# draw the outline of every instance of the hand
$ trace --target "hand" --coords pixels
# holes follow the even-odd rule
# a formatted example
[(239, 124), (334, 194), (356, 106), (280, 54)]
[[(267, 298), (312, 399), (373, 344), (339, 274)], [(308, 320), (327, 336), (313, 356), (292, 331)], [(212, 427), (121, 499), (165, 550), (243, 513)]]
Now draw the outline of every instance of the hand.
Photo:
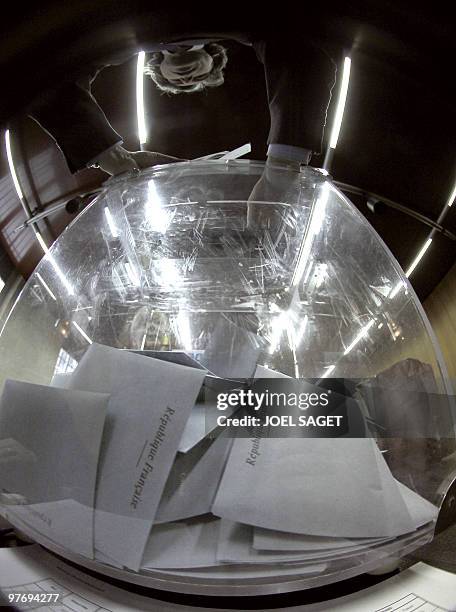
[(290, 232), (295, 233), (295, 216), (292, 207), (299, 201), (300, 185), (299, 163), (268, 157), (263, 174), (251, 192), (247, 205), (247, 226), (251, 231), (265, 230), (276, 236), (282, 227)]
[(118, 145), (99, 155), (94, 165), (95, 165), (109, 174), (116, 175), (126, 172), (142, 169), (156, 165), (171, 163), (182, 161), (178, 158), (155, 152), (142, 151), (131, 152)]

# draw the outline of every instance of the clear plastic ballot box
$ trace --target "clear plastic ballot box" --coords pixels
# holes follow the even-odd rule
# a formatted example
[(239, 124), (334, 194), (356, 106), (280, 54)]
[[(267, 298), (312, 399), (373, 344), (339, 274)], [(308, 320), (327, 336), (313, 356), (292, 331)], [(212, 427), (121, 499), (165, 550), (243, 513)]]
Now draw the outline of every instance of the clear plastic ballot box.
[(455, 428), (450, 387), (440, 349), (422, 307), (398, 263), (372, 227), (323, 172), (307, 166), (298, 171), (250, 160), (180, 162), (108, 180), (101, 193), (58, 238), (27, 282), (0, 335), (0, 485), (2, 514), (31, 538), (79, 564), (117, 578), (170, 591), (205, 594), (256, 595), (316, 587), (366, 572), (412, 551), (432, 539), (440, 505), (455, 474)]

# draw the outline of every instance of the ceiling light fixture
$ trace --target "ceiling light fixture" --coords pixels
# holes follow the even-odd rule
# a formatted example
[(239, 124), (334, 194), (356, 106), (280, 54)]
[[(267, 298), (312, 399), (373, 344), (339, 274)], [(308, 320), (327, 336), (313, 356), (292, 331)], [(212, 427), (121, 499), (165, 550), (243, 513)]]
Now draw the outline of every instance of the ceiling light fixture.
[(330, 138), (329, 145), (330, 149), (335, 149), (337, 145), (341, 127), (343, 119), (349, 84), (351, 67), (351, 59), (347, 56), (344, 60), (342, 80), (336, 111), (334, 122)]
[(136, 87), (136, 98), (137, 116), (138, 136), (140, 145), (147, 143), (147, 132), (145, 119), (144, 98), (144, 75), (145, 53), (144, 51), (139, 51), (137, 58)]
[(12, 155), (10, 135), (10, 131), (8, 128), (5, 133), (5, 142), (7, 158), (8, 163), (10, 172), (16, 192), (20, 200), (23, 200), (23, 194), (18, 178), (14, 164)]
[(450, 207), (451, 207), (456, 197), (456, 181), (455, 184), (447, 202), (447, 206)]
[(421, 260), (428, 249), (432, 242), (432, 238), (428, 238), (424, 245), (423, 246), (410, 266), (405, 273), (405, 275), (408, 279), (413, 272)]

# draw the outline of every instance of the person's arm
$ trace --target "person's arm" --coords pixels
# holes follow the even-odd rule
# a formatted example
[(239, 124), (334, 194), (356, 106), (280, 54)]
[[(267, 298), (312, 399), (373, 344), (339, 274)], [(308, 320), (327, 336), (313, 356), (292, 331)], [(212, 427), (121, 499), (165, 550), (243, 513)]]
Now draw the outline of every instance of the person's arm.
[(95, 166), (111, 175), (159, 164), (165, 164), (180, 161), (180, 159), (159, 153), (147, 151), (129, 151), (122, 147), (122, 138), (112, 127), (90, 91), (90, 85), (93, 78), (87, 78), (77, 83), (67, 83), (44, 97), (29, 111), (30, 115), (54, 138), (64, 154), (71, 172), (76, 172), (88, 166)]
[(319, 154), (321, 151), (327, 111), (331, 97), (331, 90), (335, 83), (336, 67), (335, 62), (319, 47), (306, 41), (304, 35), (302, 40), (284, 40), (278, 39), (253, 43), (259, 61), (263, 62), (271, 123), (268, 141), (268, 156), (274, 158), (288, 160), (293, 164), (308, 163), (312, 154)]
[(122, 144), (122, 138), (112, 127), (102, 110), (90, 92), (90, 88), (78, 83), (67, 83), (45, 96), (29, 110), (29, 114), (54, 138), (64, 154), (71, 172), (75, 172), (96, 161), (103, 153), (115, 150)]

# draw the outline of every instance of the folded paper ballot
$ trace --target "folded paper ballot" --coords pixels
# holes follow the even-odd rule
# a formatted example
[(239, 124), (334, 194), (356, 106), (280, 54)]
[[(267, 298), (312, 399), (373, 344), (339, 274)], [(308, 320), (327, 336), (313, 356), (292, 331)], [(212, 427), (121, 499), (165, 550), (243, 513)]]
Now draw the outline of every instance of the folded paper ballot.
[(429, 537), (430, 529), (422, 529), (406, 535), (386, 541), (384, 546), (377, 542), (371, 546), (362, 548), (355, 546), (345, 549), (290, 552), (286, 553), (256, 551), (252, 546), (252, 526), (206, 517), (192, 520), (153, 526), (143, 558), (141, 571), (168, 570), (179, 571), (183, 575), (200, 575), (195, 570), (211, 571), (211, 575), (230, 577), (245, 577), (293, 574), (310, 574), (322, 571), (327, 568), (329, 563), (345, 561), (343, 559), (365, 558), (369, 559), (385, 557), (393, 555), (406, 546), (411, 547), (421, 544), (424, 538)]
[(217, 550), (217, 559), (221, 562), (231, 562), (262, 564), (279, 563), (316, 562), (327, 561), (359, 555), (362, 550), (362, 546), (353, 545), (338, 549), (332, 550), (325, 549), (315, 550), (285, 551), (259, 551), (252, 547), (253, 530), (251, 526), (222, 519)]
[(109, 394), (63, 389), (9, 380), (5, 384), (0, 403), (0, 485), (2, 492), (20, 494), (24, 505), (7, 507), (10, 516), (16, 515), (31, 528), (62, 546), (83, 555), (93, 558), (93, 510), (98, 459)]
[(397, 550), (403, 546), (423, 537), (424, 531), (416, 531), (397, 538), (392, 538), (374, 542), (369, 545), (354, 545), (349, 547), (330, 550), (304, 550), (292, 552), (288, 551), (283, 552), (275, 551), (258, 551), (252, 547), (252, 534), (253, 530), (251, 526), (222, 519), (220, 524), (219, 537), (217, 548), (217, 561), (224, 563), (263, 564), (279, 563), (284, 564), (311, 563), (328, 563), (365, 555), (382, 555)]
[(96, 560), (106, 564), (111, 565), (117, 568), (122, 570), (123, 566), (111, 558), (106, 555), (95, 549), (95, 555), (94, 555)]
[[(184, 569), (213, 568), (221, 563), (217, 558), (217, 551), (219, 544), (219, 537), (222, 521), (209, 517), (174, 523), (153, 526), (145, 551), (141, 571), (161, 569), (177, 570)], [(308, 574), (321, 572), (326, 568), (326, 564), (309, 564), (309, 566), (303, 565), (299, 568), (294, 568), (290, 573)], [(266, 566), (258, 575), (281, 575), (281, 568)], [(227, 565), (245, 565), (244, 561), (240, 558), (231, 560)], [(252, 567), (243, 570), (244, 577), (253, 577)], [(221, 573), (229, 572), (229, 568), (225, 568)]]
[[(220, 414), (217, 410), (216, 402), (210, 404), (204, 403), (198, 403), (194, 405), (186, 424), (177, 450), (182, 453), (186, 453), (192, 449), (217, 427), (217, 418)], [(230, 416), (234, 410), (233, 408), (230, 412)]]
[(93, 525), (94, 511), (93, 506), (79, 503), (72, 498), (29, 504), (24, 501), (18, 505), (8, 505), (7, 512), (11, 521), (19, 528), (18, 519), (25, 525), (24, 531), (32, 538), (43, 538), (59, 546), (90, 558), (95, 558), (93, 547)]
[(212, 517), (204, 519), (201, 518), (183, 522), (158, 525), (153, 527), (145, 549), (141, 568), (192, 568), (213, 566), (217, 564), (216, 555), (220, 520)]
[(138, 570), (163, 490), (171, 468), (184, 427), (203, 382), (205, 371), (134, 354), (92, 343), (73, 373), (69, 384), (71, 388), (110, 393), (98, 471), (95, 511), (95, 549), (118, 563), (134, 570)]
[(361, 548), (370, 546), (387, 541), (393, 540), (395, 538), (353, 538), (349, 539), (336, 537), (313, 536), (283, 532), (271, 530), (255, 527), (253, 531), (253, 549), (260, 551), (279, 551), (283, 552), (288, 551), (292, 552), (301, 551), (335, 551), (356, 546)]
[(398, 481), (396, 481), (400, 492), (411, 516), (413, 524), (416, 529), (424, 525), (430, 521), (436, 521), (438, 517), (439, 508), (415, 492)]
[[(292, 577), (319, 575), (329, 568), (327, 563), (309, 564), (290, 564), (278, 565), (277, 563), (269, 565), (265, 564), (258, 565), (237, 563), (235, 564), (224, 563), (212, 567), (202, 568), (189, 568), (180, 570), (174, 567), (172, 571), (173, 576), (191, 577), (190, 578), (243, 580), (255, 578), (270, 579), (274, 579), (280, 576), (294, 576)], [(165, 574), (170, 571), (151, 568), (142, 568), (142, 572), (155, 574), (160, 573)]]
[[(143, 351), (131, 351), (132, 353), (204, 370), (206, 375), (197, 400), (186, 423), (177, 451), (185, 453), (190, 450), (217, 427), (217, 418), (220, 414), (217, 408), (217, 402), (216, 397), (218, 392), (225, 391), (231, 391), (235, 386), (234, 381), (218, 378), (201, 365), (198, 361), (186, 353), (181, 351), (154, 351), (147, 350)], [(225, 412), (226, 416), (230, 416), (236, 409), (231, 407)]]
[[(210, 376), (206, 376), (198, 398), (198, 402), (193, 407), (184, 429), (178, 448), (179, 451), (185, 453), (191, 449), (203, 439), (211, 434), (218, 426), (217, 420), (221, 413), (217, 406), (217, 397), (218, 393), (229, 392), (235, 392), (239, 385), (233, 381)], [(237, 408), (229, 406), (223, 413), (227, 417), (233, 414)]]
[[(256, 527), (254, 531), (253, 544), (254, 549), (261, 551), (279, 551), (284, 552), (309, 551), (321, 551), (328, 550), (332, 551), (343, 550), (355, 546), (360, 549), (390, 542), (396, 538), (353, 538), (349, 539), (313, 536), (268, 530)], [(397, 486), (411, 516), (414, 529), (418, 529), (424, 525), (436, 520), (438, 513), (438, 508), (401, 483), (396, 481)]]
[(175, 350), (169, 351), (137, 350), (130, 350), (129, 352), (140, 355), (157, 359), (174, 363), (179, 365), (183, 365), (207, 371), (199, 362), (187, 353)]
[(206, 438), (186, 454), (178, 453), (168, 478), (155, 519), (155, 523), (172, 522), (205, 514), (210, 512), (232, 442), (230, 438), (223, 434), (214, 440)]
[(212, 511), (216, 515), (229, 520), (280, 531), (309, 535), (351, 538), (355, 537), (391, 537), (414, 531), (414, 523), (395, 481), (373, 440), (345, 438), (334, 439), (270, 438), (255, 437), (251, 439), (235, 439)]

